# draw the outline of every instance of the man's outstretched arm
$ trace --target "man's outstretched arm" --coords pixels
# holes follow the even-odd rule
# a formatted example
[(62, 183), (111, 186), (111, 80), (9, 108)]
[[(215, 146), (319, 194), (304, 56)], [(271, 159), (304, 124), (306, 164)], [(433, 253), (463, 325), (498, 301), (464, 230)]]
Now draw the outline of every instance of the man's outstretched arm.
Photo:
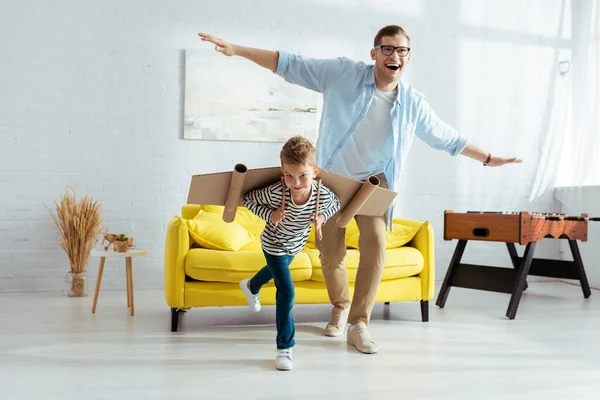
[(215, 50), (222, 53), (227, 56), (233, 56), (235, 55), (243, 57), (273, 72), (277, 71), (279, 53), (275, 51), (265, 50), (240, 46), (232, 44), (226, 41), (205, 33), (198, 33), (202, 41), (206, 41), (215, 44)]
[(231, 56), (235, 55), (243, 57), (275, 73), (285, 79), (287, 82), (299, 85), (305, 88), (322, 93), (333, 82), (339, 80), (344, 69), (344, 65), (349, 66), (349, 62), (344, 63), (340, 58), (332, 59), (320, 59), (308, 58), (288, 53), (284, 51), (271, 51), (245, 47), (231, 44), (221, 39), (205, 33), (199, 33), (200, 38), (215, 45), (215, 50), (227, 56)]
[(465, 156), (479, 161), (483, 163), (487, 161), (487, 165), (492, 167), (496, 166), (500, 166), (511, 163), (519, 163), (523, 161), (519, 158), (513, 157), (509, 158), (492, 156), (491, 154), (486, 152), (480, 148), (468, 142), (466, 146), (460, 154)]
[(493, 167), (500, 166), (511, 163), (519, 163), (523, 161), (515, 157), (510, 158), (493, 156), (489, 153), (469, 142), (467, 138), (461, 135), (453, 128), (438, 117), (433, 111), (427, 102), (422, 98), (417, 101), (416, 105), (417, 120), (415, 132), (418, 137), (433, 148), (440, 150), (444, 150), (454, 156), (460, 154), (479, 161), (489, 166)]

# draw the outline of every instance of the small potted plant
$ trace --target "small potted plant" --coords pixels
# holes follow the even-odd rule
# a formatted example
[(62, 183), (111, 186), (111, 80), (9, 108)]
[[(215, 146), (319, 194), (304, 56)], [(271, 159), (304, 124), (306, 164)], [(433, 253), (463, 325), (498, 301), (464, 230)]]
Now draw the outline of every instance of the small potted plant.
[(114, 245), (115, 251), (120, 252), (126, 252), (132, 245), (133, 239), (128, 238), (124, 233), (120, 234), (114, 238)]

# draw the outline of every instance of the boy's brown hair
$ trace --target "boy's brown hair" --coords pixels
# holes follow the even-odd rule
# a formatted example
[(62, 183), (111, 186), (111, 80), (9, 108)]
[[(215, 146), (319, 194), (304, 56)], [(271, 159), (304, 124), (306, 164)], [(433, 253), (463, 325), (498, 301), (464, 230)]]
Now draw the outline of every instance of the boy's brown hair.
[(280, 159), (283, 166), (284, 163), (291, 164), (307, 164), (312, 166), (316, 166), (316, 150), (310, 141), (300, 136), (291, 137), (284, 145), (280, 153)]

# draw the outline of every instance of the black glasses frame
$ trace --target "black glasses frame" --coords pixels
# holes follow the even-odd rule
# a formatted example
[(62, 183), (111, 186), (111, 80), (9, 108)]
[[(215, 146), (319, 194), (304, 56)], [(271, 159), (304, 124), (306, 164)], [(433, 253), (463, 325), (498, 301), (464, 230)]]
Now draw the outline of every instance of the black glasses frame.
[[(389, 45), (380, 45), (373, 47), (376, 49), (381, 49), (382, 53), (387, 56), (391, 55), (395, 50), (399, 56), (403, 57), (407, 56), (410, 52), (410, 47), (407, 47), (403, 46), (397, 47)], [(384, 47), (387, 48), (393, 48), (393, 50), (389, 52), (384, 51)], [(406, 51), (406, 54), (402, 54), (403, 51)]]

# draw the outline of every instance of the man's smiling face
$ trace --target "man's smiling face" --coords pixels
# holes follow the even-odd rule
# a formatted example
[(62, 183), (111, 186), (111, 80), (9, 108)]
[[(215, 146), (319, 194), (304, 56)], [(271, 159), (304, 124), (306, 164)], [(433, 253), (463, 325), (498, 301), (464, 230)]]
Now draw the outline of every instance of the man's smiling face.
[(399, 56), (398, 51), (394, 51), (389, 55), (385, 55), (383, 47), (388, 46), (392, 46), (395, 48), (402, 47), (409, 48), (410, 44), (405, 36), (399, 34), (394, 36), (383, 36), (380, 44), (381, 48), (375, 48), (371, 50), (371, 57), (375, 62), (375, 72), (378, 79), (381, 83), (388, 84), (395, 82), (397, 83), (409, 62), (411, 57), (410, 51), (406, 56)]

